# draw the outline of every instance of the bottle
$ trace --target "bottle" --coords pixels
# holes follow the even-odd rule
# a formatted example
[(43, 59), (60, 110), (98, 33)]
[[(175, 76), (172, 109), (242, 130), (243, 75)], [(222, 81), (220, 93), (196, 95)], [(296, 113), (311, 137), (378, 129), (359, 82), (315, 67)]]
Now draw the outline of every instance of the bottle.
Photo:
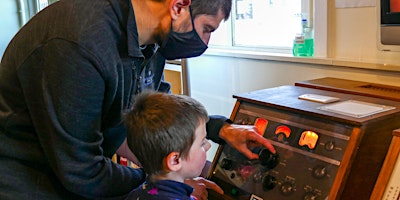
[(313, 30), (312, 28), (308, 23), (307, 19), (303, 19), (302, 22), (302, 31), (304, 35), (305, 46), (306, 50), (306, 56), (310, 57), (314, 56), (314, 41)]
[(307, 51), (305, 45), (305, 39), (303, 34), (296, 34), (293, 44), (293, 48), (292, 51), (294, 56), (307, 56)]
[(293, 50), (293, 55), (295, 56), (312, 57), (314, 54), (314, 44), (313, 31), (312, 29), (309, 25), (308, 27), (308, 23), (307, 19), (302, 19), (301, 23), (302, 27), (302, 31), (301, 34), (296, 34), (294, 41)]

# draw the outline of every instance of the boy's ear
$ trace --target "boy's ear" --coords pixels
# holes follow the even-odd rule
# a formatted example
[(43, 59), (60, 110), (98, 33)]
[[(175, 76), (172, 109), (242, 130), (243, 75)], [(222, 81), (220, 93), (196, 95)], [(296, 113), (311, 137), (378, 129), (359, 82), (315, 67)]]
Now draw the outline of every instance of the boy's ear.
[(189, 7), (191, 3), (191, 0), (173, 0), (171, 1), (170, 10), (172, 19), (174, 19), (174, 20), (180, 16), (182, 9), (184, 9)]
[(170, 152), (172, 153), (168, 154), (165, 160), (166, 162), (166, 166), (169, 172), (170, 171), (178, 171), (182, 168), (182, 164), (180, 156), (181, 155), (177, 152)]

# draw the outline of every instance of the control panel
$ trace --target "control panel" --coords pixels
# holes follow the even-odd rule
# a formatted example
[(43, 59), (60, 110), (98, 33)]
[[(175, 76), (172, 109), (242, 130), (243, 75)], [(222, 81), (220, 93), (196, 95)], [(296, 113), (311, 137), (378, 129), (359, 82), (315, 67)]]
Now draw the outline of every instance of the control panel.
[(255, 125), (263, 136), (271, 142), (277, 150), (277, 154), (271, 154), (267, 149), (259, 148), (254, 148), (253, 152), (259, 155), (259, 160), (249, 160), (234, 149), (226, 145), (223, 148), (217, 162), (211, 179), (222, 187), (225, 191), (225, 195), (235, 199), (269, 199), (302, 199), (306, 200), (319, 199), (324, 199), (328, 196), (349, 139), (350, 139), (351, 127), (342, 126), (338, 126), (334, 123), (326, 123), (303, 117), (253, 105), (242, 104), (234, 120), (234, 124)]
[[(225, 191), (223, 196), (210, 191), (208, 199), (225, 200), (237, 199), (242, 200), (264, 200), (268, 199), (291, 200), (360, 199), (368, 199), (372, 191), (390, 144), (392, 130), (400, 126), (400, 102), (381, 99), (293, 86), (283, 86), (233, 96), (238, 99), (231, 115), (231, 119), (235, 124), (248, 125), (254, 125), (262, 136), (268, 140), (275, 148), (277, 153), (273, 154), (263, 147), (253, 147), (252, 151), (259, 155), (259, 159), (250, 160), (239, 152), (228, 145), (220, 145), (212, 163), (207, 178), (218, 184)], [(304, 94), (315, 94), (338, 98), (333, 102), (320, 102), (305, 100), (298, 97)], [(382, 108), (391, 107), (366, 116), (351, 115), (345, 114), (349, 111), (365, 112), (365, 108), (372, 105), (382, 105), (375, 108)], [(344, 112), (335, 112), (328, 109), (321, 109), (328, 106), (344, 108)], [(347, 102), (362, 102), (354, 105)]]

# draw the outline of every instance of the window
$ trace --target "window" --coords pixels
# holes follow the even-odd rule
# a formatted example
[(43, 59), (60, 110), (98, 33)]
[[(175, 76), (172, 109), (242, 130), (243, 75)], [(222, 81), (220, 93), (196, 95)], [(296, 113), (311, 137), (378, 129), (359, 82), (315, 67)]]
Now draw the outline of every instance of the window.
[(18, 4), (20, 23), (21, 28), (27, 21), (28, 21), (37, 13), (52, 3), (56, 2), (58, 0), (18, 0), (17, 2)]
[(224, 47), (240, 49), (256, 50), (258, 51), (262, 50), (267, 52), (291, 54), (291, 51), (296, 33), (301, 33), (302, 27), (302, 19), (307, 19), (307, 26), (314, 28), (314, 23), (313, 0), (233, 0), (233, 5), (230, 19), (220, 25), (220, 28), (211, 36), (210, 47)]
[(38, 9), (39, 11), (43, 9), (49, 5), (49, 1), (47, 0), (37, 0), (38, 2), (37, 1), (38, 7)]

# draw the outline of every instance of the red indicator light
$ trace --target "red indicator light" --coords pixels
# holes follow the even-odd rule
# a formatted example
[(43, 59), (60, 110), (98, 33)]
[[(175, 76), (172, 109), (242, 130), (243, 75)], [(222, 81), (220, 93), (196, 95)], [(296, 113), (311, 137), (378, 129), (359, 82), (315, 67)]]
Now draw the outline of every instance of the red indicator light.
[(257, 129), (259, 134), (263, 136), (268, 124), (268, 120), (261, 118), (257, 118), (254, 124), (254, 125)]
[(288, 127), (284, 125), (280, 125), (282, 126), (278, 126), (275, 131), (275, 134), (283, 134), (286, 138), (290, 138), (289, 137), (291, 133), (291, 129)]

